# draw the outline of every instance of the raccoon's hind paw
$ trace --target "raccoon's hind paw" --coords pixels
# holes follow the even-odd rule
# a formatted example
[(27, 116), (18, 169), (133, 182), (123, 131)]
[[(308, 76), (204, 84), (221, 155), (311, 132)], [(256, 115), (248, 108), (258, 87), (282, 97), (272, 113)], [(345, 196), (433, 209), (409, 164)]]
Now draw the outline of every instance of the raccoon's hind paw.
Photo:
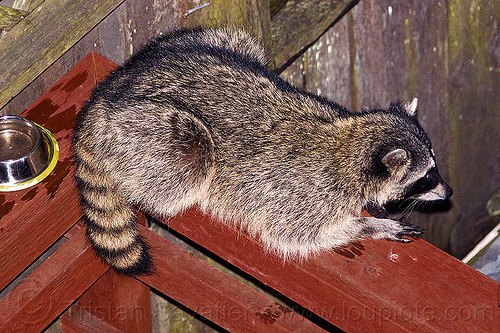
[(420, 238), (423, 233), (424, 235), (425, 231), (425, 230), (421, 227), (404, 222), (399, 222), (400, 227), (401, 225), (402, 230), (396, 234), (396, 239), (394, 239), (394, 240), (407, 243), (413, 241), (413, 240), (406, 238), (402, 238), (405, 236), (413, 238)]

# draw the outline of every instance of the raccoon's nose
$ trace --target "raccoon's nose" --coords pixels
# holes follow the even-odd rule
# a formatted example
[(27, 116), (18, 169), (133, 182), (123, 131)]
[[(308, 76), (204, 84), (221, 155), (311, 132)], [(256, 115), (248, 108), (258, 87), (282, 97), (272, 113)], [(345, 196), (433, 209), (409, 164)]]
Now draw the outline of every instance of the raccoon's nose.
[(447, 183), (443, 182), (443, 184), (445, 188), (445, 199), (449, 199), (453, 194), (453, 190)]

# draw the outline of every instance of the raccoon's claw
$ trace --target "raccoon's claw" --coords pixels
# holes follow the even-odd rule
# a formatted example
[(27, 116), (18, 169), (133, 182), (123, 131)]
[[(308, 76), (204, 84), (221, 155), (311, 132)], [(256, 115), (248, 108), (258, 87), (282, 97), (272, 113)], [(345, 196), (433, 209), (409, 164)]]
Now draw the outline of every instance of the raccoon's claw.
[(398, 239), (396, 240), (403, 242), (411, 242), (413, 241), (407, 238), (403, 238), (403, 236), (405, 236), (413, 238), (420, 238), (421, 235), (425, 233), (424, 229), (418, 226), (414, 225), (404, 222), (399, 222), (400, 226), (402, 227), (402, 231), (398, 232), (396, 235)]

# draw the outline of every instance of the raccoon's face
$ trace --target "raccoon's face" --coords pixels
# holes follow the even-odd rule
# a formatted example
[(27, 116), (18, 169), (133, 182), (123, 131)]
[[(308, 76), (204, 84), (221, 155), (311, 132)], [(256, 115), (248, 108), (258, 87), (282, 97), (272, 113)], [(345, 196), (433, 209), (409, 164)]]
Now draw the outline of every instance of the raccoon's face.
[(387, 169), (388, 176), (383, 181), (377, 200), (380, 204), (384, 204), (390, 201), (397, 201), (411, 198), (416, 200), (431, 201), (444, 200), (450, 198), (453, 192), (450, 186), (443, 180), (438, 171), (432, 149), (425, 154), (408, 148), (394, 148), (382, 157), (381, 162)]
[(410, 113), (408, 116), (395, 116), (387, 115), (390, 130), (385, 133), (384, 139), (379, 142), (379, 146), (375, 151), (372, 157), (374, 166), (382, 180), (375, 201), (382, 205), (390, 201), (397, 201), (411, 198), (416, 200), (431, 201), (444, 200), (450, 198), (453, 192), (450, 186), (443, 180), (438, 171), (434, 153), (427, 135)]
[(426, 201), (444, 200), (450, 198), (453, 193), (452, 189), (442, 178), (439, 173), (435, 161), (434, 151), (431, 148), (431, 162), (423, 174), (417, 174), (416, 177), (406, 184), (403, 197)]

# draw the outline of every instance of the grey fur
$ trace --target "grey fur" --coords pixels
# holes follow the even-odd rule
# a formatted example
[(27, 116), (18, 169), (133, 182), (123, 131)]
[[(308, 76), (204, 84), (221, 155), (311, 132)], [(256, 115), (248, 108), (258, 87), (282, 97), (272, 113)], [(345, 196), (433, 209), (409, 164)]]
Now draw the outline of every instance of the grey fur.
[[(410, 241), (405, 236), (417, 237), (421, 232), (418, 228), (385, 218), (382, 206), (387, 202), (408, 197), (423, 197), (433, 190), (435, 199), (445, 199), (451, 195), (451, 190), (438, 175), (428, 136), (412, 116), (416, 110), (416, 100), (405, 105), (397, 103), (387, 109), (352, 113), (339, 105), (295, 88), (268, 71), (264, 51), (255, 40), (242, 31), (195, 29), (175, 31), (153, 41), (98, 86), (91, 99), (83, 109), (75, 131), (74, 142), (76, 176), (82, 199), (82, 207), (87, 220), (89, 238), (99, 254), (120, 271), (135, 274), (151, 271), (152, 265), (148, 250), (136, 231), (132, 207), (136, 206), (160, 217), (169, 217), (195, 205), (227, 222), (241, 225), (270, 249), (285, 257), (300, 256), (341, 246), (360, 238), (383, 238), (400, 241)], [(370, 208), (378, 217), (360, 217), (362, 208)]]

